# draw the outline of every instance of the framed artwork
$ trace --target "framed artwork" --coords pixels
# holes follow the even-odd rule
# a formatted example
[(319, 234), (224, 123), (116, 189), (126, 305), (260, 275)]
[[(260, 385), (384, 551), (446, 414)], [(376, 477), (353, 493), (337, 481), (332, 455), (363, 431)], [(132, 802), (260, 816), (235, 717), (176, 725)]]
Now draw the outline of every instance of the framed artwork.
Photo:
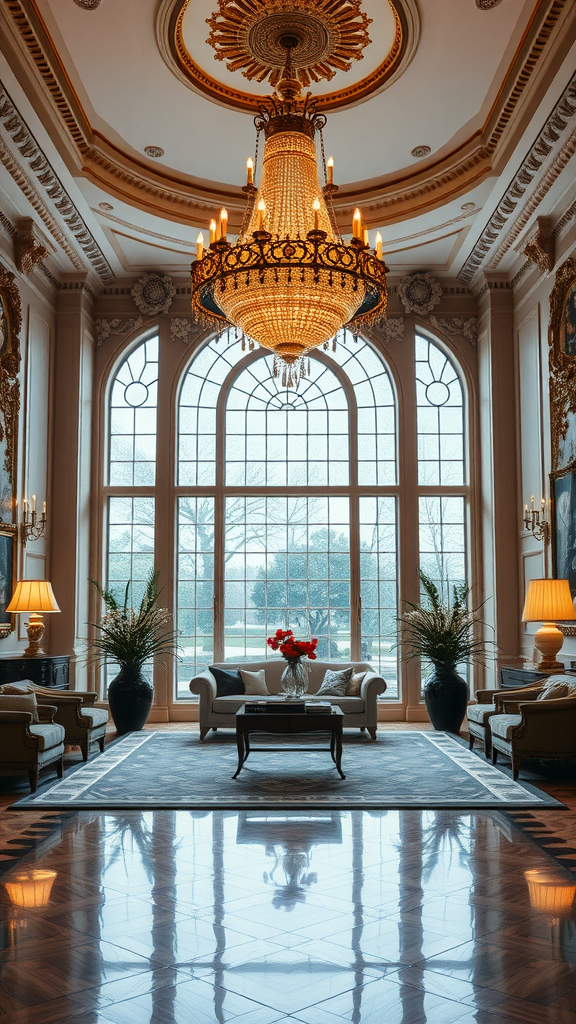
[[(550, 487), (552, 502), (552, 571), (555, 578), (568, 580), (572, 597), (576, 598), (576, 466), (551, 474)], [(572, 622), (558, 623), (566, 636), (576, 636), (576, 625)]]
[(576, 258), (570, 258), (561, 266), (556, 275), (555, 284), (550, 296), (550, 325), (549, 330), (550, 410), (552, 453), (552, 474), (576, 464)]
[(16, 526), (10, 526), (0, 525), (0, 638), (6, 638), (15, 627), (14, 622), (14, 615), (6, 612), (6, 608), (9, 603), (16, 585), (17, 563), (17, 538), (18, 532)]

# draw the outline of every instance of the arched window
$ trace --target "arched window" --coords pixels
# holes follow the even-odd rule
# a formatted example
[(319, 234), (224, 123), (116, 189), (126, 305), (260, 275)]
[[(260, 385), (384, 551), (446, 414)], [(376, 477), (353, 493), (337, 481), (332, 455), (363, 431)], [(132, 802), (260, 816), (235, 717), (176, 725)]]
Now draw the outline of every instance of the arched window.
[[(173, 608), (184, 654), (175, 674), (173, 703), (190, 701), (190, 676), (217, 661), (255, 661), (269, 656), (265, 638), (279, 627), (319, 638), (319, 657), (336, 661), (366, 660), (383, 672), (388, 684), (385, 701), (419, 699), (404, 695), (395, 644), (400, 599), (417, 592), (417, 567), (445, 585), (469, 579), (466, 540), (469, 500), (466, 394), (458, 364), (439, 341), (420, 333), (405, 340), (391, 369), (376, 344), (341, 333), (329, 350), (310, 353), (310, 376), (288, 389), (275, 377), (273, 356), (262, 348), (246, 353), (232, 336), (206, 341), (192, 355), (179, 381), (168, 369), (161, 376), (163, 390), (157, 393), (159, 364), (175, 367), (170, 338), (148, 337), (132, 347), (109, 383), (107, 452), (103, 484), (106, 530), (104, 573), (109, 585), (121, 595), (129, 578), (134, 581), (134, 599), (151, 566), (175, 567), (173, 592), (169, 583), (166, 604)], [(175, 450), (176, 464), (172, 472), (166, 456)], [(403, 435), (397, 424), (413, 424)], [(175, 392), (177, 409), (169, 408)]]
[[(263, 350), (247, 356), (237, 343), (225, 349), (212, 340), (193, 360), (183, 382), (180, 405), (179, 483), (192, 480), (201, 459), (203, 481), (214, 483), (214, 494), (179, 496), (179, 547), (178, 622), (186, 655), (181, 671), (183, 688), (191, 673), (216, 659), (251, 661), (268, 655), (265, 638), (280, 627), (319, 637), (318, 656), (332, 660), (369, 658), (386, 669), (393, 696), (397, 677), (395, 652), (397, 601), (396, 550), (396, 497), (366, 493), (396, 485), (395, 400), (386, 364), (369, 344), (340, 335), (334, 354), (312, 353), (310, 374), (296, 389), (283, 387), (274, 373), (274, 358)], [(207, 441), (196, 454), (194, 430), (203, 417)], [(221, 552), (216, 538), (223, 536)]]
[(466, 530), (467, 471), (465, 445), (465, 406), (463, 386), (453, 360), (430, 338), (417, 335), (415, 341), (418, 448), (419, 515), (420, 529), (420, 568), (448, 593), (452, 585), (467, 581)]

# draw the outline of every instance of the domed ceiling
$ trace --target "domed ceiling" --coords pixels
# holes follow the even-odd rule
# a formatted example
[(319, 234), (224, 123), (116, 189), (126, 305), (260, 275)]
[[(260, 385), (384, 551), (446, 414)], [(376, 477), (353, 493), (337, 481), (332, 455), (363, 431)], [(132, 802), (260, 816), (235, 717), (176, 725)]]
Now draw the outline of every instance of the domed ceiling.
[(343, 234), (350, 233), (352, 208), (360, 204), (370, 229), (382, 229), (387, 263), (401, 271), (417, 265), (452, 274), (466, 257), (467, 233), (483, 226), (477, 217), (497, 196), (499, 178), (534, 138), (552, 104), (554, 74), (558, 73), (574, 39), (574, 4), (565, 0), (215, 0), (9, 0), (0, 11), (7, 38), (5, 83), (50, 153), (62, 163), (112, 251), (108, 258), (118, 274), (147, 266), (184, 267), (194, 249), (193, 238), (223, 204), (229, 209), (231, 233), (242, 223), (246, 158), (254, 155), (256, 136), (253, 119), (261, 98), (270, 94), (281, 70), (288, 36), (293, 70), (329, 117), (323, 138), (325, 155), (334, 157), (335, 211)]

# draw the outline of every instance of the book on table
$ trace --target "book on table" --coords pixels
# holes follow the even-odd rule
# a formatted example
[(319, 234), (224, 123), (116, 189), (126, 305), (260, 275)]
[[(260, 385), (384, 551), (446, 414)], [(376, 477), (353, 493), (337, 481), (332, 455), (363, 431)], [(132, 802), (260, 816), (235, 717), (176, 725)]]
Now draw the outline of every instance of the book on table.
[(301, 700), (264, 701), (248, 702), (244, 705), (245, 710), (245, 714), (305, 714), (305, 702)]

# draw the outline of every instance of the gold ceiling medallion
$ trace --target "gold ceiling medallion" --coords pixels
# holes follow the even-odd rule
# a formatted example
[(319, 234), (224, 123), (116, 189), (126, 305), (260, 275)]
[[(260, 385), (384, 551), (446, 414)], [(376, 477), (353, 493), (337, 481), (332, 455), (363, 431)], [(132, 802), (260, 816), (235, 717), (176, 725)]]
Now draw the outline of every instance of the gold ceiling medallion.
[(373, 22), (361, 9), (361, 0), (318, 0), (312, 7), (309, 0), (254, 0), (248, 5), (242, 0), (218, 0), (218, 11), (207, 22), (211, 29), (207, 42), (216, 52), (216, 60), (225, 61), (228, 71), (241, 71), (245, 79), (268, 83), (274, 88), (281, 77), (287, 53), (281, 41), (288, 34), (293, 38), (292, 65), (294, 75), (304, 87), (322, 80), (332, 80), (337, 70), (349, 71), (353, 61), (363, 59), (363, 49), (371, 43), (367, 26)]
[[(333, 79), (338, 71), (348, 71), (354, 62), (363, 58), (363, 51), (370, 43), (368, 27), (372, 20), (360, 10), (362, 0), (218, 0), (220, 10), (207, 20), (211, 30), (207, 41), (216, 51), (215, 60), (225, 61), (228, 71), (241, 71), (246, 79), (275, 86), (281, 75), (283, 64), (281, 38), (291, 34), (295, 42), (292, 55), (294, 74), (303, 86)], [(211, 75), (197, 63), (188, 50), (184, 37), (184, 20), (191, 0), (164, 0), (158, 15), (158, 33), (160, 48), (165, 60), (187, 84), (222, 104), (256, 113), (264, 96), (237, 89)], [(314, 96), (324, 111), (339, 109), (363, 100), (385, 87), (405, 69), (415, 53), (419, 34), (419, 19), (414, 0), (385, 0), (393, 13), (395, 30), (393, 41), (383, 61), (363, 78), (345, 87)]]

